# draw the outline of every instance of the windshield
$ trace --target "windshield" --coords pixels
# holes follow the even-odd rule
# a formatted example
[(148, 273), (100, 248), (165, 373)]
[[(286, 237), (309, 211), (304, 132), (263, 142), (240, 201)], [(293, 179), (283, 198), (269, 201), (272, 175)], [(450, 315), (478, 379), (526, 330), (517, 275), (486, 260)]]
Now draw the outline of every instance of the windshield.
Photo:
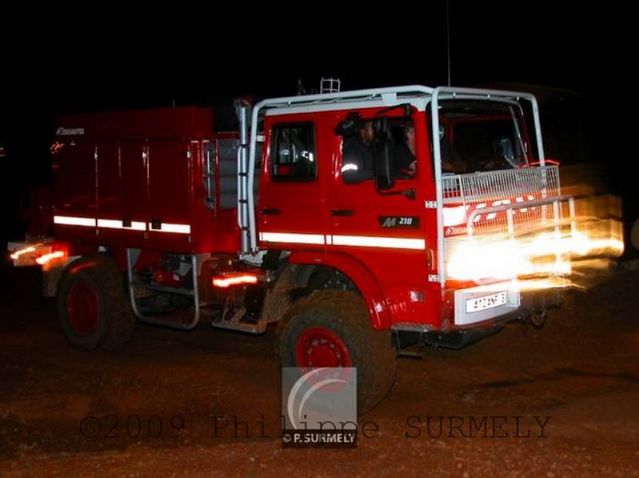
[(516, 104), (482, 101), (442, 101), (440, 111), (440, 133), (442, 164), (442, 173), (463, 173), (515, 168), (528, 164), (528, 151), (526, 129), (520, 107)]

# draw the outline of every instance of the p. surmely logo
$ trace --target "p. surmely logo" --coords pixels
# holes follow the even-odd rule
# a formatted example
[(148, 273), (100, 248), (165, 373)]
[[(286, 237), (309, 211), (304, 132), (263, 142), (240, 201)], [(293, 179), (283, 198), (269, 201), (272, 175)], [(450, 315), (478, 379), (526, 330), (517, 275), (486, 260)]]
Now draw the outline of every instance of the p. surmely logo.
[[(294, 429), (300, 429), (300, 423), (305, 416), (304, 409), (305, 406), (314, 393), (332, 385), (339, 384), (345, 384), (348, 382), (342, 378), (322, 378), (321, 375), (326, 373), (330, 369), (324, 368), (316, 368), (307, 372), (298, 379), (293, 386), (290, 391), (287, 402), (287, 410), (289, 419)], [(297, 411), (295, 408), (296, 402), (298, 402)]]
[(283, 427), (282, 442), (285, 447), (355, 447), (357, 443), (357, 370), (351, 367), (327, 367), (307, 369), (291, 367), (285, 367), (282, 371), (282, 403)]

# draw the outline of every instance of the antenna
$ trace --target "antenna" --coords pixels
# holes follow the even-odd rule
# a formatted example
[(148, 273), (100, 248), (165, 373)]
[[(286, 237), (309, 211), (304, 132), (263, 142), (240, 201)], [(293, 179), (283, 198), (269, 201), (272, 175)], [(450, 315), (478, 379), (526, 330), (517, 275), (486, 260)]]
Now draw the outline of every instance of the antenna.
[(296, 89), (297, 91), (297, 96), (305, 95), (307, 94), (306, 90), (303, 85), (302, 80), (301, 78), (298, 78), (297, 83)]
[(449, 4), (449, 0), (446, 0), (446, 41), (447, 47), (446, 45), (447, 51), (447, 78), (448, 86), (451, 87), (451, 59), (450, 36), (450, 23)]

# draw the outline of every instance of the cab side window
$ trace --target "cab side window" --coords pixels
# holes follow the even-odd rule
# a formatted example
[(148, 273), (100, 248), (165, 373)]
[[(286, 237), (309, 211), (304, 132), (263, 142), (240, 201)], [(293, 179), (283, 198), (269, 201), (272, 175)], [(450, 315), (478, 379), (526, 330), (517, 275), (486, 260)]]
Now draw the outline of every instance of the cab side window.
[(275, 125), (272, 130), (271, 159), (271, 178), (276, 181), (310, 181), (315, 179), (317, 175), (317, 168), (315, 150), (314, 127), (312, 123), (291, 124)]

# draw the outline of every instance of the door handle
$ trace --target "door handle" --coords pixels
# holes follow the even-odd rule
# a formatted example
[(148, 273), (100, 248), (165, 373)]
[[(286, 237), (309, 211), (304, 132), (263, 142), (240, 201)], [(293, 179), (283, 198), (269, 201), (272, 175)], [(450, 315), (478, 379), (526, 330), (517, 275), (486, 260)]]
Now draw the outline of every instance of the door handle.
[(353, 216), (355, 213), (355, 211), (350, 209), (333, 209), (329, 212), (331, 216)]
[(281, 210), (278, 208), (264, 208), (266, 209), (261, 209), (259, 212), (264, 215), (277, 215), (281, 214)]

